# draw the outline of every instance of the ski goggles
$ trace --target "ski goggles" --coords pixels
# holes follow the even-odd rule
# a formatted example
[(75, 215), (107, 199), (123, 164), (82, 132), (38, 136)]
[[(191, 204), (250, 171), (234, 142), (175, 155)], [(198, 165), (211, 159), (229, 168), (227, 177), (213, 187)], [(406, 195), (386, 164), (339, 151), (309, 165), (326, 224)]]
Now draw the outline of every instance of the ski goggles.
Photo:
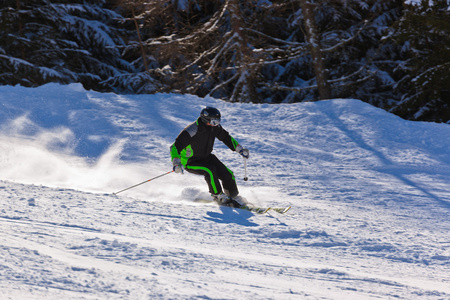
[(220, 123), (220, 118), (216, 118), (214, 119), (210, 119), (208, 123), (208, 125), (214, 126), (218, 126)]

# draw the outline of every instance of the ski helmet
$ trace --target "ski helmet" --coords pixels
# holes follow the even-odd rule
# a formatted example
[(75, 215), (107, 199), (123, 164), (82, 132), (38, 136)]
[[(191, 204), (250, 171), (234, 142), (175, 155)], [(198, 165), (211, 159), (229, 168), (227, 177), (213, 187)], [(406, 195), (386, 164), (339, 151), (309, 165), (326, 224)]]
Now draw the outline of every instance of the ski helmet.
[(218, 109), (211, 107), (207, 107), (203, 109), (200, 114), (201, 119), (205, 124), (213, 126), (217, 126), (220, 124), (221, 116), (221, 115)]

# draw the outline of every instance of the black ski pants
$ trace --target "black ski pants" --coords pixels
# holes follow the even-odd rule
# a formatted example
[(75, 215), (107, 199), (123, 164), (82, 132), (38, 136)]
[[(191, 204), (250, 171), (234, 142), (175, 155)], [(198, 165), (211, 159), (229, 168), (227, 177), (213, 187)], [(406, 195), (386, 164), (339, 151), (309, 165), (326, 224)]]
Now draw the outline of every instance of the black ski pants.
[[(190, 173), (199, 175), (203, 175), (208, 186), (210, 194), (219, 194), (223, 192), (232, 198), (237, 196), (239, 194), (235, 178), (233, 172), (226, 167), (215, 155), (211, 154), (204, 159), (200, 160), (196, 159), (191, 162), (189, 161), (185, 169)], [(223, 191), (221, 185), (219, 181), (220, 180), (223, 186)]]

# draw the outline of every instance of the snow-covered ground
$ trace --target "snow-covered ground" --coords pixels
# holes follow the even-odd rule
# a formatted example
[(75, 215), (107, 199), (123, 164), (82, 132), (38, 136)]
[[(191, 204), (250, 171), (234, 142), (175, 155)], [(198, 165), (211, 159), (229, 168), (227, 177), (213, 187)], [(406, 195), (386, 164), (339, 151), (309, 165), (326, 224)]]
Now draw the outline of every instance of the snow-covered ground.
[[(0, 86), (0, 299), (415, 299), (450, 299), (450, 125), (407, 121), (357, 100), (336, 100), (288, 105), (231, 104), (217, 100), (178, 95), (126, 95), (104, 94), (85, 90), (79, 85), (63, 86), (51, 84), (36, 89)], [(289, 213), (256, 215), (246, 211), (193, 202), (195, 195), (207, 191), (201, 176), (170, 174), (115, 196), (111, 193), (170, 171), (169, 146), (182, 128), (197, 118), (201, 108), (207, 105), (216, 106), (222, 113), (224, 127), (251, 152), (248, 168), (249, 181), (244, 182), (244, 160), (217, 141), (215, 152), (236, 175), (241, 194), (258, 206), (293, 206)]]

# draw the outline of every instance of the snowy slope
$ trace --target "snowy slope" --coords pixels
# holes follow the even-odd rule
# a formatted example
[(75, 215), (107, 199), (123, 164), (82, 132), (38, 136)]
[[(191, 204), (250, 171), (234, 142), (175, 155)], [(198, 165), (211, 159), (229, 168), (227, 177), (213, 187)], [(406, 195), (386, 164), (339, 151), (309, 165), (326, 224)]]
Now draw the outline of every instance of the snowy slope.
[[(176, 95), (127, 95), (103, 94), (85, 90), (79, 85), (64, 86), (49, 84), (38, 89), (0, 86), (0, 299), (401, 299), (450, 299), (450, 125), (406, 121), (357, 100), (337, 100), (289, 105), (230, 104), (218, 100)], [(171, 174), (113, 197), (111, 193), (171, 170), (168, 148), (180, 130), (197, 117), (203, 106), (216, 106), (223, 113), (223, 126), (251, 152), (248, 168), (249, 181), (244, 183), (243, 159), (217, 141), (215, 152), (236, 175), (241, 194), (255, 204), (277, 206), (294, 205), (287, 215), (271, 213), (262, 216), (243, 211), (192, 202), (196, 194), (207, 190), (203, 179), (192, 175)]]

